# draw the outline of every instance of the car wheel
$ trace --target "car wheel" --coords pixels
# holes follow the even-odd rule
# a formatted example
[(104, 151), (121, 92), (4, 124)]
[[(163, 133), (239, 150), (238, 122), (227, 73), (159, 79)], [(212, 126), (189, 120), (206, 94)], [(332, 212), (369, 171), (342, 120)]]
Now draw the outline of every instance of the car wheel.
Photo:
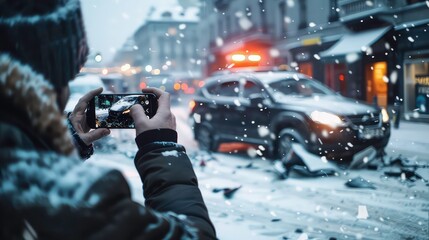
[(200, 150), (208, 151), (212, 151), (214, 150), (213, 143), (213, 139), (212, 134), (208, 128), (206, 127), (199, 127), (197, 131), (196, 132), (196, 138), (198, 142)]
[(286, 160), (290, 159), (290, 155), (293, 153), (292, 149), (292, 145), (294, 141), (293, 137), (287, 134), (283, 134), (279, 139), (278, 141), (277, 152), (279, 158), (288, 161)]

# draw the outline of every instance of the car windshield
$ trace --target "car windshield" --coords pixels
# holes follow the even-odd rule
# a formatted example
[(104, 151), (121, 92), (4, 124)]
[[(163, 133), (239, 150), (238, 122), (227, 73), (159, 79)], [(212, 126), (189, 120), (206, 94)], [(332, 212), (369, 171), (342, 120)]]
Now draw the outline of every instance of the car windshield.
[(328, 88), (317, 82), (313, 80), (305, 79), (301, 79), (297, 80), (293, 79), (282, 79), (268, 84), (276, 96), (283, 97), (281, 96), (302, 97), (309, 97), (315, 95), (334, 95), (335, 93)]

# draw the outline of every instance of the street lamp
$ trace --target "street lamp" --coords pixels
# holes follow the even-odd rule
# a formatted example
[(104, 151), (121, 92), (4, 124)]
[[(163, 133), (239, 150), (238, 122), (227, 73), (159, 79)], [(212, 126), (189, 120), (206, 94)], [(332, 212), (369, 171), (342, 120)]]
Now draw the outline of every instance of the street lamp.
[(100, 63), (102, 61), (102, 57), (100, 53), (97, 53), (94, 58), (94, 60), (98, 63)]

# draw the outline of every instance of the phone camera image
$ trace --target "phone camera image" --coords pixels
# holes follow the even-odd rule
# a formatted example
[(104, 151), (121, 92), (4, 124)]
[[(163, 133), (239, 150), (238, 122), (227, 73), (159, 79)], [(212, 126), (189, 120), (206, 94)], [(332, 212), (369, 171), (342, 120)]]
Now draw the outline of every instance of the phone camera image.
[(134, 128), (134, 122), (130, 114), (132, 106), (136, 104), (141, 104), (148, 116), (152, 113), (148, 107), (150, 104), (150, 102), (147, 95), (121, 95), (107, 94), (103, 95), (96, 96), (94, 100), (95, 114), (95, 128)]

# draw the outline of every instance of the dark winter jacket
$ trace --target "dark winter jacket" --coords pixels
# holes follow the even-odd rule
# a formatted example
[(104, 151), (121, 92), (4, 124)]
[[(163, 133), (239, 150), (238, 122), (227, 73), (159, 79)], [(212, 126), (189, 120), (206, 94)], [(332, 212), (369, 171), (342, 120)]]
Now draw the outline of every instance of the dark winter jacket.
[[(47, 94), (43, 84), (31, 86), (23, 84), (22, 79), (41, 78), (25, 67), (0, 55), (0, 196), (0, 239), (173, 239), (215, 239), (215, 232), (197, 184), (197, 179), (183, 147), (176, 143), (177, 135), (175, 131), (166, 129), (151, 130), (140, 135), (135, 139), (139, 148), (135, 161), (135, 165), (142, 179), (146, 203), (145, 207), (132, 201), (129, 187), (123, 176), (119, 171), (83, 163), (68, 149), (70, 134), (64, 131), (58, 136), (52, 133), (66, 128), (63, 117), (58, 116), (59, 112), (51, 114), (39, 110), (50, 109), (43, 105), (52, 105), (48, 97), (40, 99), (40, 92)], [(20, 83), (13, 91), (13, 98), (9, 98), (6, 86), (10, 87), (11, 77)], [(37, 130), (42, 128), (52, 130), (44, 134)], [(35, 122), (30, 116), (44, 120)], [(27, 100), (29, 105), (22, 105)]]

